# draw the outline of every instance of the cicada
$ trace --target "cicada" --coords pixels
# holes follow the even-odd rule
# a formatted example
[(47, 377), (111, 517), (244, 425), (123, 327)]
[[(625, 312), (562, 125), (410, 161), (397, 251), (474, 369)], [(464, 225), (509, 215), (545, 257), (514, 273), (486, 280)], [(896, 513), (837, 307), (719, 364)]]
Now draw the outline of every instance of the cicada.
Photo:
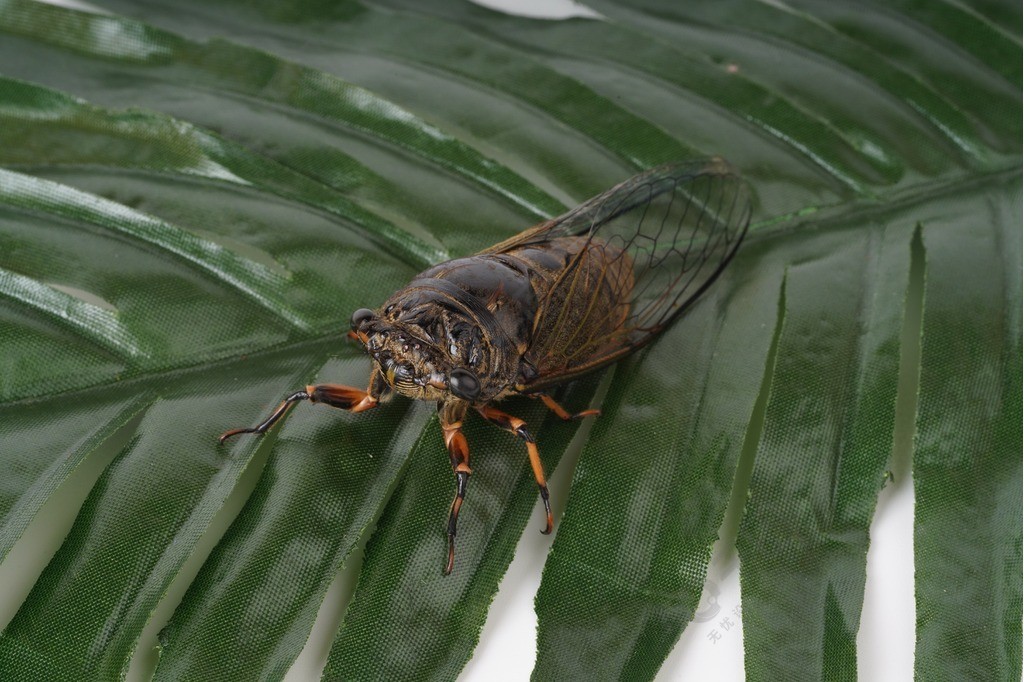
[(453, 569), (458, 518), (471, 476), (470, 451), (461, 427), (469, 410), (523, 440), (546, 513), (545, 533), (551, 533), (553, 522), (544, 470), (537, 445), (525, 422), (495, 407), (495, 403), (516, 394), (538, 398), (564, 420), (599, 414), (596, 409), (570, 414), (547, 393), (551, 388), (609, 364), (644, 346), (699, 298), (729, 263), (747, 232), (752, 208), (746, 185), (725, 161), (716, 158), (659, 166), (631, 178), (558, 217), (539, 224), (474, 255), (444, 262), (425, 270), (376, 309), (359, 309), (352, 314), (350, 337), (360, 343), (373, 361), (367, 389), (331, 384), (310, 385), (289, 395), (263, 422), (254, 427), (227, 431), (220, 440), (244, 433), (264, 434), (298, 402), (308, 401), (356, 412), (369, 410), (395, 395), (435, 402), (455, 481), (455, 496), (448, 512), (446, 574)]

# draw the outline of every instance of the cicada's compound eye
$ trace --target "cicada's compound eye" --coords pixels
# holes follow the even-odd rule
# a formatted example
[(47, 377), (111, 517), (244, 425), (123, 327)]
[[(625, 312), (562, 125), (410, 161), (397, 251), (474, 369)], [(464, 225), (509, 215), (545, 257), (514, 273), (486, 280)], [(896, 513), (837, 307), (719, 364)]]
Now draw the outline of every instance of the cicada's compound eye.
[(351, 318), (351, 327), (353, 331), (359, 331), (360, 328), (374, 317), (374, 313), (372, 310), (363, 308), (364, 309), (359, 309), (354, 312)]
[(455, 396), (465, 400), (473, 400), (477, 398), (480, 391), (480, 383), (476, 375), (468, 370), (461, 368), (457, 368), (452, 370), (449, 376), (449, 387), (451, 391)]

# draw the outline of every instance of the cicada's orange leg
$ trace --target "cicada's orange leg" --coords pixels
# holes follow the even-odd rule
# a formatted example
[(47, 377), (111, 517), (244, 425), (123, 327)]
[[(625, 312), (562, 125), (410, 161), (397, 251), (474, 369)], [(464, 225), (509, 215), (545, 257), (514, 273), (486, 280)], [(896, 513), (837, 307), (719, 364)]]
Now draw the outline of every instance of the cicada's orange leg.
[(515, 417), (489, 406), (477, 407), (478, 412), (489, 422), (521, 438), (526, 444), (530, 463), (544, 504), (546, 515), (546, 528), (540, 532), (550, 534), (553, 528), (553, 517), (549, 500), (549, 493), (543, 467), (535, 440), (526, 428), (526, 424), (522, 419)]
[(564, 409), (561, 405), (548, 395), (543, 393), (532, 396), (542, 400), (546, 406), (560, 418), (565, 421), (579, 419), (589, 416), (599, 416), (602, 412), (597, 409), (589, 409), (573, 414)]
[(450, 462), (456, 478), (456, 494), (451, 505), (447, 529), (448, 549), (447, 560), (443, 573), (448, 576), (454, 567), (455, 541), (459, 513), (466, 494), (469, 477), (472, 471), (469, 465), (469, 452), (468, 443), (461, 430), (462, 424), (461, 419), (465, 412), (465, 404), (458, 406), (443, 406), (440, 412), (441, 425), (445, 443), (449, 453)]
[(346, 333), (347, 338), (358, 342), (366, 346), (369, 340), (367, 334), (364, 332), (352, 330)]
[(308, 385), (304, 390), (295, 392), (289, 396), (261, 423), (255, 427), (229, 430), (218, 437), (221, 443), (233, 436), (246, 433), (263, 434), (285, 415), (296, 403), (307, 400), (314, 403), (320, 403), (354, 412), (361, 412), (378, 406), (378, 399), (366, 391), (347, 386), (330, 384)]

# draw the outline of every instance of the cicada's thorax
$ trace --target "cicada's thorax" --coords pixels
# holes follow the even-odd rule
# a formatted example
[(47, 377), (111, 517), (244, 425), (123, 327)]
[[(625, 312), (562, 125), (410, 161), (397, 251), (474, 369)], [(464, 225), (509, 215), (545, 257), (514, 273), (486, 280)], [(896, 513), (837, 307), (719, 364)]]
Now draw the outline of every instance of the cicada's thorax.
[[(482, 254), (441, 263), (419, 274), (411, 283), (391, 296), (362, 330), (376, 370), (394, 391), (412, 398), (443, 401), (451, 397), (449, 380), (454, 370), (469, 370), (479, 381), (479, 393), (472, 402), (481, 403), (499, 399), (538, 375), (537, 362), (530, 350), (536, 334), (545, 345), (553, 341), (548, 334), (536, 329), (538, 301), (553, 294), (566, 298), (557, 302), (557, 307), (573, 307), (572, 292), (558, 293), (554, 291), (566, 266), (588, 246), (582, 237), (567, 237), (495, 254)], [(608, 247), (586, 251), (588, 270), (607, 271)], [(622, 304), (614, 295), (597, 293), (599, 311)], [(577, 295), (583, 300), (595, 293), (582, 283)], [(570, 310), (566, 319), (585, 322), (576, 311)], [(623, 315), (615, 315), (610, 324), (619, 324)]]

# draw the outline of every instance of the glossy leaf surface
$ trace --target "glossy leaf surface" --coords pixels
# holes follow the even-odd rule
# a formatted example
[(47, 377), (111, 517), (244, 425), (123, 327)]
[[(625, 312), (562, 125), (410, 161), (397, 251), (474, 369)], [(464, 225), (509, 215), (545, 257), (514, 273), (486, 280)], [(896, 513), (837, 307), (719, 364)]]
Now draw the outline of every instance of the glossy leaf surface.
[[(156, 679), (281, 679), (301, 651), (332, 579), (361, 540), (369, 539), (358, 582), (326, 662), (325, 679), (454, 679), (467, 661), (523, 529), (533, 530), (536, 493), (521, 441), (479, 422), (466, 425), (474, 464), (453, 576), (440, 576), (452, 479), (431, 407), (399, 401), (360, 416), (303, 405), (268, 437), (217, 444), (217, 433), (259, 420), (289, 391), (318, 380), (363, 386), (369, 363), (342, 335), (353, 309), (377, 305), (424, 266), (481, 249), (655, 164), (717, 153), (742, 170), (757, 200), (752, 236), (720, 282), (656, 344), (610, 369), (600, 417), (588, 431), (539, 591), (537, 679), (653, 678), (696, 610), (713, 545), (731, 504), (744, 507), (735, 541), (740, 553), (746, 672), (751, 679), (854, 678), (869, 526), (891, 457), (906, 310), (923, 305), (914, 459), (917, 673), (922, 679), (1019, 678), (1021, 617), (1021, 176), (1020, 6), (1009, 3), (939, 4), (594, 2), (602, 18), (547, 21), (515, 17), (454, 0), (357, 3), (101, 0), (102, 14), (13, 0), (0, 4), (0, 441), (0, 558), (18, 548), (41, 509), (66, 495), (92, 462), (106, 462), (59, 547), (0, 635), (0, 677), (7, 679), (116, 679), (150, 644), (144, 633), (162, 627)], [(528, 421), (550, 471), (578, 432), (525, 398), (503, 407)], [(569, 386), (559, 398), (576, 410), (592, 402), (600, 376)], [(907, 299), (915, 272), (923, 273), (924, 301)], [(228, 512), (233, 491), (246, 497), (239, 512)]]

